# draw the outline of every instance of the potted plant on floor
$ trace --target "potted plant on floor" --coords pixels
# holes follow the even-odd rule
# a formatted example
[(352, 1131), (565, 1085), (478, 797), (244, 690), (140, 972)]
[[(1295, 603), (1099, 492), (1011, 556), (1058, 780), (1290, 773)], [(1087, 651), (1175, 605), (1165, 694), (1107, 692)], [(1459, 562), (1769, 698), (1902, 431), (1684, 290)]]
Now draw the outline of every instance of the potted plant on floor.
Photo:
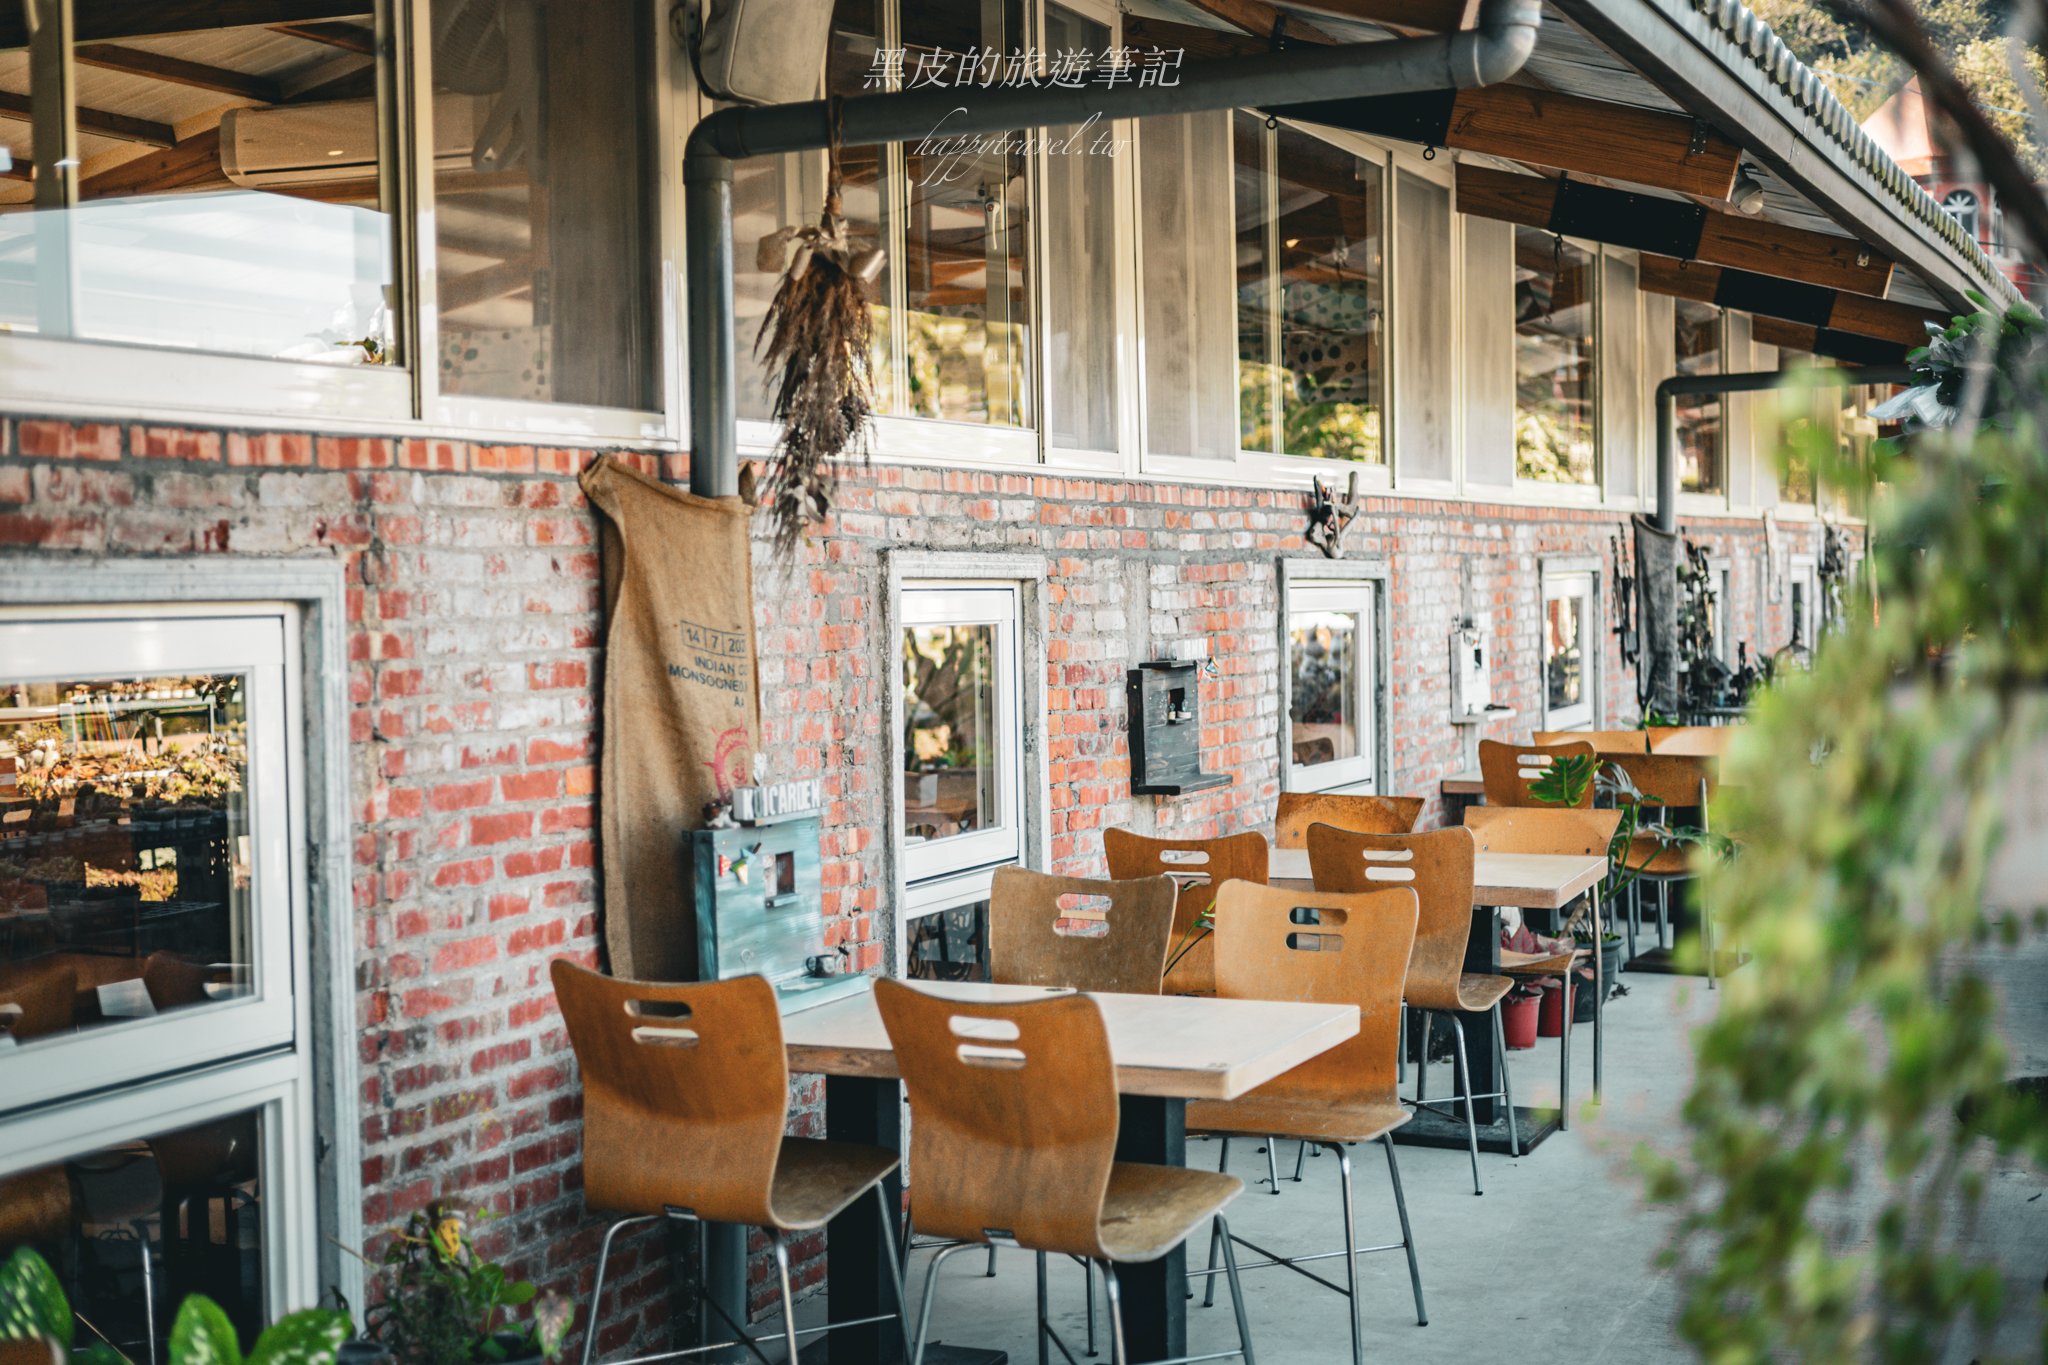
[(1526, 1050), (1536, 1046), (1539, 1007), (1544, 993), (1532, 985), (1523, 983), (1517, 985), (1502, 1001), (1502, 1017), (1505, 1045), (1508, 1050)]
[(473, 1246), (465, 1213), (436, 1204), (415, 1213), (384, 1254), (384, 1297), (369, 1310), (366, 1336), (388, 1350), (398, 1365), (506, 1365), (555, 1359), (574, 1319), (574, 1305), (558, 1294), (539, 1295), (533, 1282), (512, 1279), (500, 1264), (484, 1259)]

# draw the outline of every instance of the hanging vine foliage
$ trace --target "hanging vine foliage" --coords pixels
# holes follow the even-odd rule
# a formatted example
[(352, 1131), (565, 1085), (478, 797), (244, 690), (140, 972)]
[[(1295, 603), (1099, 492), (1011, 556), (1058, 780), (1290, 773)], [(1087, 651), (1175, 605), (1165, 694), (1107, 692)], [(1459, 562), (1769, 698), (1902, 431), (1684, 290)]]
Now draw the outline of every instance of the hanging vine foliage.
[(1802, 453), (1873, 510), (1873, 574), (1806, 674), (1791, 674), (1759, 699), (1715, 809), (1716, 828), (1733, 830), (1741, 852), (1708, 870), (1704, 891), (1719, 942), (1752, 958), (1724, 979), (1717, 1016), (1697, 1033), (1698, 1070), (1684, 1110), (1689, 1150), (1642, 1156), (1652, 1197), (1679, 1205), (1683, 1216), (1670, 1256), (1687, 1284), (1680, 1332), (1711, 1362), (1920, 1362), (1952, 1358), (1949, 1349), (2005, 1312), (2041, 1313), (2041, 1303), (2005, 1303), (2000, 1267), (1971, 1257), (1966, 1233), (1997, 1157), (2048, 1168), (2048, 1121), (2008, 1074), (2009, 1056), (1995, 1028), (1989, 957), (2042, 924), (2038, 907), (1984, 908), (1986, 874), (2001, 839), (2007, 769), (2048, 747), (2048, 371), (2030, 360), (2008, 388), (2016, 406), (1966, 429), (1920, 431), (1905, 452), (1880, 446), (1868, 468), (1847, 464), (1828, 440)]
[(778, 233), (761, 245), (779, 256), (794, 241), (795, 249), (757, 335), (756, 348), (774, 384), (772, 413), (782, 430), (761, 496), (768, 513), (778, 556), (791, 559), (810, 525), (829, 514), (836, 483), (835, 461), (855, 453), (865, 462), (873, 404), (872, 327), (868, 289), (885, 262), (881, 250), (854, 248), (842, 212), (841, 105), (830, 100), (827, 187), (823, 210), (816, 227)]

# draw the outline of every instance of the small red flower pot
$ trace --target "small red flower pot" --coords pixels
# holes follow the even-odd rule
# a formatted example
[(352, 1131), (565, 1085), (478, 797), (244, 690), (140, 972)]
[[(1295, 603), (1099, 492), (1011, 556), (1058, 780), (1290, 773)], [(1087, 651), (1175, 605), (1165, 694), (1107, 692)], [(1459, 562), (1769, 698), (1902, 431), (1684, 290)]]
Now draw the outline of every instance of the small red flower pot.
[(1534, 1047), (1538, 1033), (1539, 999), (1532, 997), (1517, 998), (1510, 996), (1502, 1001), (1503, 1025), (1506, 1047), (1510, 1050), (1526, 1050)]
[[(1552, 987), (1543, 991), (1538, 1030), (1539, 1036), (1551, 1038), (1561, 1037), (1563, 1029), (1563, 1009), (1567, 1007), (1564, 1003), (1567, 992), (1566, 988)], [(1575, 986), (1570, 988), (1575, 996)]]

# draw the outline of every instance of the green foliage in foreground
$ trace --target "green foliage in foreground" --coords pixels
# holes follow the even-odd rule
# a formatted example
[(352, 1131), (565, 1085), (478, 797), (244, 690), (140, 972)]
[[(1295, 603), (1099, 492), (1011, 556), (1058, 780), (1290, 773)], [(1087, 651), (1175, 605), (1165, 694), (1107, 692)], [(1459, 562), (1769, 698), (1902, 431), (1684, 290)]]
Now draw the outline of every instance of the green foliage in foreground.
[[(248, 1357), (243, 1357), (233, 1325), (218, 1304), (203, 1295), (189, 1295), (180, 1306), (168, 1340), (168, 1365), (331, 1365), (352, 1328), (346, 1313), (312, 1308), (290, 1315), (263, 1330)], [(21, 1246), (0, 1269), (0, 1341), (42, 1339), (57, 1343), (73, 1365), (127, 1365), (125, 1356), (102, 1342), (74, 1349), (75, 1323), (71, 1308), (52, 1268), (34, 1250)]]
[(1978, 965), (2024, 931), (2022, 919), (1981, 909), (1984, 874), (2002, 834), (1998, 794), (2007, 765), (2048, 733), (2048, 407), (2041, 371), (2028, 366), (2014, 409), (1969, 431), (1922, 431), (1905, 452), (1878, 450), (1875, 469), (1844, 468), (1830, 443), (1803, 452), (1828, 478), (1874, 496), (1874, 588), (1848, 612), (1851, 624), (1819, 648), (1812, 673), (1787, 678), (1760, 699), (1717, 806), (1717, 826), (1740, 831), (1741, 853), (1706, 870), (1718, 941), (1754, 957), (1723, 980), (1719, 1014), (1697, 1034), (1698, 1070), (1684, 1113), (1689, 1150), (1642, 1157), (1652, 1198), (1678, 1204), (1683, 1216), (1670, 1253), (1686, 1285), (1681, 1334), (1715, 1365), (1781, 1360), (1923, 1362), (2002, 1313), (2040, 1314), (2041, 1303), (2003, 1303), (1999, 1268), (1968, 1256), (1964, 1240), (1994, 1159), (2048, 1166), (2048, 1122), (2007, 1090), (2008, 1054), (1992, 1027), (1994, 999)]

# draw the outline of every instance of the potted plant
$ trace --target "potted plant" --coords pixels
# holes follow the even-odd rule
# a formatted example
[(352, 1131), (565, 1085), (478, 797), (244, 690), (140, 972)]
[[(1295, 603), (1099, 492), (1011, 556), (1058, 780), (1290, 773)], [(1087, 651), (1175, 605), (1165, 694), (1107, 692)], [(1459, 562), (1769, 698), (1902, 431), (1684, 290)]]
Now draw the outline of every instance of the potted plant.
[[(351, 1328), (346, 1313), (312, 1308), (291, 1314), (264, 1329), (245, 1358), (232, 1323), (219, 1305), (201, 1294), (185, 1297), (174, 1319), (168, 1341), (168, 1365), (332, 1365)], [(129, 1365), (126, 1356), (102, 1341), (74, 1349), (76, 1319), (55, 1272), (35, 1250), (20, 1246), (0, 1269), (0, 1341), (43, 1341), (53, 1345), (60, 1356), (77, 1365)]]
[(1538, 1031), (1538, 1012), (1544, 992), (1527, 983), (1519, 983), (1501, 1002), (1505, 1046), (1510, 1050), (1525, 1050), (1535, 1047)]
[[(466, 1214), (436, 1203), (414, 1214), (383, 1255), (384, 1295), (368, 1312), (366, 1336), (388, 1350), (398, 1365), (484, 1365), (551, 1360), (559, 1353), (573, 1320), (574, 1304), (557, 1294), (538, 1295), (533, 1282), (512, 1279), (499, 1264), (482, 1258), (471, 1241)], [(531, 1304), (530, 1316), (519, 1314)]]

